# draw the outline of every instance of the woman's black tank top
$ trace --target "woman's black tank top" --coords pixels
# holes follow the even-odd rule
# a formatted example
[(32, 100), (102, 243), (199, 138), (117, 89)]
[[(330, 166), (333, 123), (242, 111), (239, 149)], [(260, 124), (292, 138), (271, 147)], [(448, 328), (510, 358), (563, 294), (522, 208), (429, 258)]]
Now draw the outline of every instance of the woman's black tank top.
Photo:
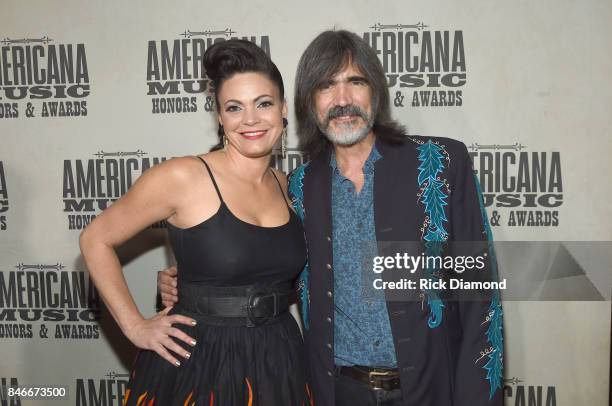
[[(251, 224), (237, 218), (226, 205), (210, 168), (202, 158), (198, 157), (205, 165), (219, 198), (220, 206), (217, 212), (210, 218), (194, 226), (187, 228), (179, 228), (168, 223), (168, 235), (177, 261), (179, 282), (198, 283), (214, 286), (241, 286), (257, 284), (265, 286), (295, 279), (302, 269), (306, 260), (306, 245), (301, 222), (295, 213), (287, 206), (290, 215), (287, 224), (275, 227), (263, 227)], [(280, 183), (272, 171), (279, 186), (281, 197), (286, 202)]]

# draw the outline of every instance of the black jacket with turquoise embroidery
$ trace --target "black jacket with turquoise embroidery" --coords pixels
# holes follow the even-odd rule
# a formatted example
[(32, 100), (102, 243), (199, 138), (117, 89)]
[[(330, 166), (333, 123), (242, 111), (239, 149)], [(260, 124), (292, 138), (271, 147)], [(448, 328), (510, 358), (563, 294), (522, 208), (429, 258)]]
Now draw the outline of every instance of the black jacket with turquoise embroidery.
[[(495, 291), (483, 301), (445, 301), (425, 291), (423, 302), (407, 301), (386, 301), (401, 378), (401, 387), (405, 405), (433, 406), (463, 406), (502, 405), (502, 367), (503, 355), (502, 312), (499, 293)], [(492, 241), (481, 195), (465, 145), (452, 139), (411, 136), (403, 145), (390, 145), (377, 138), (376, 147), (383, 158), (375, 163), (374, 186), (374, 211), (377, 241)], [(298, 287), (315, 404), (334, 406), (334, 343), (333, 268), (331, 202), (331, 171), (328, 152), (292, 171), (289, 182), (289, 192), (294, 208), (304, 222), (309, 261), (300, 278)], [(489, 267), (495, 275), (495, 257), (491, 246)]]

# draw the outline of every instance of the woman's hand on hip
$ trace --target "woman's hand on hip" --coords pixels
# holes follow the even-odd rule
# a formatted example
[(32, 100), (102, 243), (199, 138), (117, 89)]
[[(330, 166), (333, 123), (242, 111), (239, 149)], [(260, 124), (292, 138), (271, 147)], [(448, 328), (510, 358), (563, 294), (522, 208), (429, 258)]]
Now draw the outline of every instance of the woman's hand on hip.
[(124, 331), (124, 333), (129, 340), (139, 348), (153, 351), (166, 360), (175, 366), (179, 366), (180, 362), (174, 357), (170, 351), (186, 359), (190, 357), (191, 354), (173, 340), (173, 337), (182, 341), (193, 347), (196, 343), (196, 340), (172, 325), (181, 324), (193, 326), (197, 323), (194, 319), (177, 314), (169, 315), (168, 314), (172, 307), (168, 307), (152, 317), (147, 319), (143, 319)]

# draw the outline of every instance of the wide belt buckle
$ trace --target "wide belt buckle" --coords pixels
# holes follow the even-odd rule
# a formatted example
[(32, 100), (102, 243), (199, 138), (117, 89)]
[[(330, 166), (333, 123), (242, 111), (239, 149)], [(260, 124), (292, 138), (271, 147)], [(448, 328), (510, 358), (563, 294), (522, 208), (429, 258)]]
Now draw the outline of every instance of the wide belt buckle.
[(392, 375), (392, 371), (381, 371), (373, 370), (368, 373), (370, 385), (371, 385), (373, 389), (385, 389), (382, 385), (382, 381), (376, 381), (377, 378), (386, 377)]
[[(246, 327), (253, 327), (261, 325), (267, 322), (271, 318), (272, 318), (277, 311), (277, 295), (274, 293), (267, 293), (262, 290), (258, 290), (250, 293), (247, 299), (247, 320)], [(269, 311), (265, 308), (266, 304), (270, 305), (270, 300), (272, 307)], [(265, 315), (259, 315), (263, 312)]]

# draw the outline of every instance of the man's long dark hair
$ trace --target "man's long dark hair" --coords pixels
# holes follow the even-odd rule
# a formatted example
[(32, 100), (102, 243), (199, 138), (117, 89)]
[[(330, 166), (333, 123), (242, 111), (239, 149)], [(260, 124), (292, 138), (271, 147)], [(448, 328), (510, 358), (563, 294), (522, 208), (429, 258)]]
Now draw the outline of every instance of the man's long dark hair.
[(377, 137), (392, 144), (403, 143), (407, 136), (404, 128), (391, 118), (388, 87), (383, 68), (374, 50), (363, 40), (355, 34), (344, 30), (337, 31), (326, 31), (317, 36), (305, 50), (299, 62), (295, 83), (295, 112), (297, 119), (297, 132), (300, 150), (312, 159), (329, 148), (330, 142), (320, 130), (317, 125), (314, 96), (316, 91), (325, 83), (350, 64), (357, 68), (366, 79), (372, 91), (372, 114), (374, 118), (373, 130)]

